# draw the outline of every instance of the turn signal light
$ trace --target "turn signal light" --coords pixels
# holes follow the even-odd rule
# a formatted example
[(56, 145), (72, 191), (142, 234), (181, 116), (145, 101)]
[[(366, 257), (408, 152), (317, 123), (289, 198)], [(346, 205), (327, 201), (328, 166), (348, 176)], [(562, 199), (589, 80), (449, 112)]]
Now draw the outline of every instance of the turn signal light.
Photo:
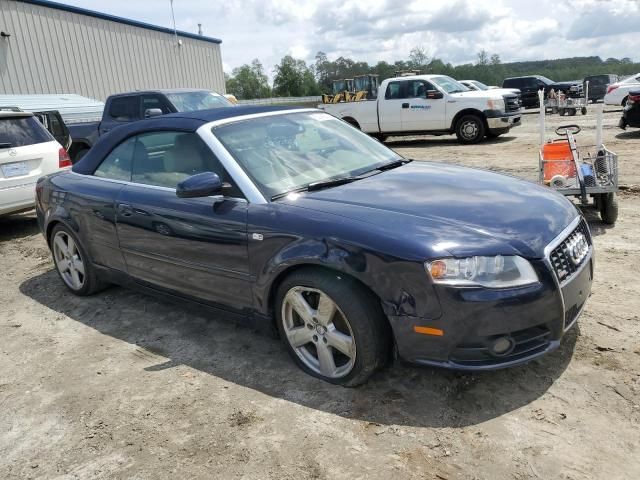
[(418, 326), (414, 326), (414, 332), (417, 333), (428, 335), (437, 336), (442, 336), (444, 335), (444, 331), (440, 329), (430, 327)]
[(72, 162), (67, 152), (64, 148), (60, 148), (59, 151), (59, 168), (71, 167), (72, 166)]

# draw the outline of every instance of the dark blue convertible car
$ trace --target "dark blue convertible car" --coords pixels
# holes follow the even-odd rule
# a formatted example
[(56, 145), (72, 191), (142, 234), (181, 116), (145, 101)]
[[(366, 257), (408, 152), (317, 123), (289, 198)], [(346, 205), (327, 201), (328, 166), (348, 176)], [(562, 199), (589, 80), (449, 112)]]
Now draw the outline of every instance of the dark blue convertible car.
[(114, 282), (177, 298), (185, 298), (277, 327), (288, 351), (301, 369), (330, 382), (350, 386), (362, 383), (375, 371), (397, 355), (413, 363), (467, 370), (493, 369), (523, 363), (555, 349), (579, 315), (590, 293), (593, 271), (593, 247), (588, 225), (571, 202), (543, 187), (503, 175), (451, 165), (407, 160), (339, 119), (313, 109), (239, 107), (162, 116), (121, 126), (102, 138), (72, 170), (42, 178), (37, 185), (37, 216), (63, 282), (74, 294), (89, 295)]

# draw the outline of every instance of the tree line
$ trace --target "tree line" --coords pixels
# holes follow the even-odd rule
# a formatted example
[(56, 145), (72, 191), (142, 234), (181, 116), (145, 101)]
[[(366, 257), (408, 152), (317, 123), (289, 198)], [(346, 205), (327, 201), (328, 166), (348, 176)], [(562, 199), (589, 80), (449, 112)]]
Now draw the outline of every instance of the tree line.
[(630, 75), (640, 72), (640, 63), (635, 63), (627, 57), (621, 59), (611, 58), (604, 60), (597, 56), (565, 58), (561, 59), (503, 63), (498, 54), (491, 54), (483, 50), (477, 53), (476, 62), (455, 66), (438, 58), (429, 56), (425, 48), (416, 47), (411, 50), (408, 59), (392, 62), (380, 61), (373, 65), (341, 56), (331, 62), (324, 52), (318, 52), (315, 57), (315, 62), (309, 65), (303, 60), (287, 55), (274, 67), (273, 85), (270, 85), (262, 64), (258, 59), (234, 69), (231, 74), (225, 74), (227, 92), (233, 94), (239, 99), (255, 99), (259, 98), (313, 96), (332, 92), (332, 81), (364, 74), (378, 74), (380, 81), (395, 76), (396, 71), (416, 70), (426, 74), (445, 74), (457, 79), (471, 79), (478, 80), (488, 85), (501, 85), (504, 78), (528, 75), (543, 75), (556, 81), (579, 80), (589, 75), (606, 74)]

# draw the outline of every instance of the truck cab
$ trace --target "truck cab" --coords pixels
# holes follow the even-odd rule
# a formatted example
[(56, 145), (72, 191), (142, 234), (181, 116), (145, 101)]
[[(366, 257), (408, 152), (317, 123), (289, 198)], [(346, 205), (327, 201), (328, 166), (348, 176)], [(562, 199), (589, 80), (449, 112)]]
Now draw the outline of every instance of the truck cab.
[(460, 143), (477, 143), (485, 137), (494, 137), (507, 132), (511, 128), (520, 124), (521, 114), (521, 104), (518, 94), (497, 90), (472, 91), (452, 78), (442, 75), (413, 75), (392, 78), (382, 81), (377, 100), (357, 102), (347, 102), (319, 105), (321, 109), (348, 122), (366, 132), (383, 138), (389, 135), (456, 134)]
[(113, 95), (107, 98), (101, 121), (68, 126), (70, 131), (73, 142), (69, 152), (74, 164), (84, 156), (99, 137), (124, 124), (157, 116), (172, 113), (219, 108), (234, 107), (234, 104), (222, 95), (208, 90), (192, 89), (164, 89), (132, 92)]

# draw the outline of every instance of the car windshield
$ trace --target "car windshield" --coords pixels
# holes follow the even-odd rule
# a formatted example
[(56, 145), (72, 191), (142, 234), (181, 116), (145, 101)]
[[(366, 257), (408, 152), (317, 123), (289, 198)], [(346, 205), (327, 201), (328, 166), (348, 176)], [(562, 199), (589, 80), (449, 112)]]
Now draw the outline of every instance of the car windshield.
[(211, 109), (225, 107), (233, 107), (234, 105), (223, 96), (214, 92), (206, 91), (191, 91), (187, 92), (181, 92), (167, 93), (166, 96), (176, 108), (180, 112), (184, 112)]
[(430, 81), (434, 83), (443, 90), (447, 93), (451, 94), (461, 92), (470, 91), (470, 89), (452, 78), (447, 76), (439, 76), (435, 77), (431, 77)]
[(489, 90), (489, 87), (481, 82), (477, 81), (470, 82), (481, 90)]
[(333, 116), (320, 112), (301, 112), (297, 113), (279, 114), (239, 121), (229, 124), (213, 127), (212, 131), (265, 196), (269, 199), (290, 191), (302, 189), (312, 184), (329, 180), (357, 176), (403, 158), (372, 138)]

